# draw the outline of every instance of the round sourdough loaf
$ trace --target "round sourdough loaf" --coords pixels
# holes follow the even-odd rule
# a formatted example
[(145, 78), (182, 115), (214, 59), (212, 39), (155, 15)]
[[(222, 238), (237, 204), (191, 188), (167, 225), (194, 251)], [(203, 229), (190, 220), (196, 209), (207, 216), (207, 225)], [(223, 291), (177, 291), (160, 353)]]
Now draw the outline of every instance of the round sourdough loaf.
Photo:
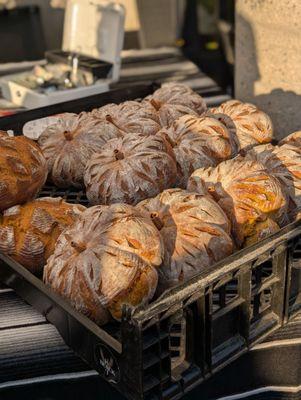
[(168, 189), (163, 192), (154, 198), (143, 201), (136, 206), (140, 210), (147, 212), (163, 238), (165, 251), (163, 264), (159, 270), (159, 294), (167, 288), (184, 281), (218, 261), (230, 255), (233, 251), (233, 242), (229, 235), (230, 231), (230, 224), (224, 212), (215, 202), (211, 197), (189, 192), (179, 189)]
[(158, 231), (149, 218), (134, 207), (123, 204), (115, 204), (110, 206), (97, 206), (87, 209), (79, 218), (74, 225), (64, 231), (59, 237), (54, 254), (49, 259), (44, 271), (44, 281), (55, 291), (70, 301), (75, 308), (99, 324), (107, 322), (110, 312), (115, 319), (121, 319), (123, 304), (134, 306), (151, 300), (157, 285), (157, 269), (162, 262), (164, 250), (162, 240)]
[(301, 208), (301, 142), (298, 141), (297, 134), (280, 143), (283, 145), (278, 146), (274, 146), (270, 144), (258, 146), (249, 151), (246, 158), (250, 159), (254, 159), (262, 163), (269, 172), (271, 174), (279, 180), (282, 185), (283, 190), (287, 195), (289, 200), (288, 209), (288, 219), (281, 220), (281, 225), (284, 225), (290, 221), (294, 220), (296, 214), (300, 212)]
[(54, 198), (46, 197), (34, 200), (23, 205), (17, 205), (6, 210), (0, 218), (0, 250), (4, 253), (10, 256), (32, 272), (39, 275), (49, 256), (53, 253), (57, 238), (66, 227), (73, 223), (80, 214), (86, 208), (80, 205), (68, 204), (60, 198)]
[(301, 147), (301, 131), (296, 131), (284, 138), (279, 142), (279, 145), (287, 144), (294, 145), (297, 147)]
[(199, 116), (206, 112), (207, 108), (206, 104), (203, 98), (191, 90), (188, 86), (177, 83), (167, 83), (157, 90), (151, 95), (145, 98), (142, 103), (145, 104), (151, 105), (156, 112), (161, 126), (166, 127), (170, 126), (175, 120), (184, 115), (188, 114), (196, 116)]
[(188, 179), (194, 170), (203, 167), (215, 166), (222, 161), (235, 156), (239, 150), (239, 145), (235, 134), (228, 130), (225, 125), (214, 118), (208, 116), (198, 117), (186, 115), (179, 118), (170, 128), (161, 130), (159, 134), (167, 135), (169, 141), (173, 148), (178, 166), (178, 173), (176, 186), (186, 188)]
[(230, 100), (221, 104), (219, 107), (210, 109), (209, 112), (214, 115), (229, 128), (229, 130), (233, 129), (233, 124), (235, 127), (235, 132), (238, 138), (242, 150), (247, 150), (257, 145), (271, 142), (273, 138), (273, 125), (269, 116), (254, 105), (249, 103), (244, 103), (237, 100)]
[(232, 235), (235, 239), (237, 245), (241, 247), (249, 236), (253, 236), (256, 231), (256, 224), (269, 218), (273, 219), (276, 223), (281, 223), (285, 217), (287, 210), (287, 197), (279, 180), (268, 171), (262, 163), (255, 160), (246, 159), (241, 156), (239, 156), (234, 159), (228, 160), (221, 163), (215, 167), (203, 168), (196, 170), (191, 176), (188, 183), (188, 190), (197, 192), (199, 189), (203, 192), (205, 186), (208, 191), (228, 216), (231, 222), (232, 228)]
[(111, 131), (115, 131), (116, 135), (124, 135), (127, 133), (137, 133), (147, 135), (156, 134), (161, 127), (157, 113), (151, 105), (138, 102), (139, 101), (127, 101), (118, 105), (116, 104), (110, 104), (93, 110), (90, 114), (90, 116), (96, 119), (101, 131), (105, 132), (106, 130)]
[(43, 132), (38, 141), (41, 148), (47, 161), (49, 176), (52, 181), (56, 186), (66, 188), (72, 186), (79, 187), (83, 187), (83, 175), (86, 164), (94, 152), (101, 150), (103, 146), (108, 140), (118, 137), (115, 129), (102, 131), (97, 124), (96, 120), (86, 115), (76, 116), (78, 115), (68, 115), (61, 118), (58, 123), (50, 126)]
[(47, 170), (46, 161), (39, 147), (31, 140), (23, 136), (9, 137), (6, 132), (0, 131), (0, 212), (14, 205), (23, 203), (34, 198), (38, 193), (46, 181), (47, 175)]
[(177, 168), (172, 148), (166, 139), (158, 135), (146, 136), (142, 134), (128, 134), (124, 138), (112, 140), (105, 145), (101, 151), (93, 155), (87, 166), (84, 178), (88, 199), (93, 204), (101, 204), (122, 203), (135, 204), (146, 198), (154, 196), (166, 188), (170, 187), (175, 183), (177, 172)]

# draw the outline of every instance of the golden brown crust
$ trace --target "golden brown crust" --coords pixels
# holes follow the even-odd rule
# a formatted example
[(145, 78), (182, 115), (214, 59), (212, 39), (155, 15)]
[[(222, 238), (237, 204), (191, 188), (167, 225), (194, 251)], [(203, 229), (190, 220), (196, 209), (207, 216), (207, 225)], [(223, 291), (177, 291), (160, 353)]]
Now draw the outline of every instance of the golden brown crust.
[(178, 187), (186, 188), (188, 179), (194, 170), (203, 167), (215, 166), (221, 161), (235, 156), (239, 150), (239, 145), (236, 136), (227, 129), (225, 125), (214, 118), (208, 116), (200, 117), (196, 117), (189, 115), (185, 115), (180, 118), (168, 129), (162, 129), (159, 134), (167, 135), (175, 154), (178, 166), (178, 175), (176, 185)]
[(31, 140), (23, 136), (10, 137), (6, 133), (2, 131), (0, 137), (0, 212), (14, 205), (23, 203), (34, 198), (45, 183), (47, 176), (47, 172), (46, 161), (39, 147)]
[(117, 136), (123, 136), (128, 133), (138, 133), (146, 136), (156, 134), (161, 127), (159, 121), (156, 111), (152, 107), (147, 104), (134, 101), (127, 101), (118, 105), (116, 104), (110, 104), (91, 111), (90, 116), (96, 119), (100, 129), (104, 132), (107, 130), (115, 130)]
[(293, 145), (297, 147), (301, 147), (301, 131), (297, 131), (292, 133), (291, 134), (284, 138), (279, 142), (279, 145), (288, 144)]
[(243, 244), (243, 247), (247, 247), (259, 242), (260, 242), (274, 233), (278, 232), (280, 229), (279, 225), (276, 222), (269, 218), (265, 219), (267, 220), (261, 221), (260, 221), (254, 225), (254, 230), (245, 240)]
[(110, 139), (118, 137), (118, 132), (114, 129), (102, 131), (95, 120), (86, 115), (79, 116), (75, 115), (68, 115), (61, 118), (58, 123), (50, 126), (43, 132), (38, 141), (41, 148), (47, 161), (50, 178), (56, 186), (65, 188), (70, 186), (83, 187), (83, 176), (84, 170), (88, 161), (95, 152), (102, 149), (103, 145)]
[(122, 305), (127, 304), (133, 306), (149, 300), (153, 295), (157, 285), (157, 272), (155, 268), (161, 265), (163, 257), (163, 244), (159, 233), (147, 216), (131, 206), (120, 204), (109, 206), (95, 206), (85, 211), (73, 226), (65, 230), (59, 237), (54, 254), (49, 259), (44, 271), (44, 281), (58, 293), (66, 298), (81, 312), (100, 324), (105, 323), (108, 319), (108, 309), (117, 320), (121, 317)]
[(162, 87), (157, 90), (151, 95), (145, 98), (142, 103), (144, 104), (151, 105), (157, 113), (161, 127), (168, 127), (176, 120), (182, 116), (189, 114), (197, 117), (205, 113), (207, 109), (204, 99), (187, 86), (179, 83), (167, 83), (162, 85)]
[[(269, 172), (279, 180), (283, 188), (289, 199), (289, 206), (288, 208), (290, 220), (294, 220), (297, 210), (301, 209), (301, 141), (298, 140), (298, 132), (297, 132), (281, 142), (282, 146), (272, 146), (271, 144), (254, 147), (245, 158), (254, 159), (262, 163)], [(290, 221), (286, 219), (280, 222), (282, 226)]]
[[(273, 125), (269, 116), (254, 105), (249, 103), (244, 103), (237, 100), (229, 100), (218, 107), (210, 109), (210, 113), (217, 114), (216, 118), (220, 119), (229, 129), (233, 129), (233, 123), (235, 127), (235, 132), (238, 138), (242, 150), (247, 150), (259, 144), (269, 143), (273, 138)], [(227, 116), (223, 118), (223, 114)]]
[(128, 134), (122, 139), (112, 140), (105, 145), (101, 151), (93, 156), (87, 165), (84, 179), (87, 192), (87, 197), (92, 204), (103, 204), (122, 203), (135, 204), (144, 199), (156, 195), (166, 188), (172, 186), (176, 179), (177, 169), (172, 149), (168, 142), (162, 137), (158, 135), (150, 136), (145, 137), (143, 134)]
[(179, 189), (168, 189), (154, 198), (145, 200), (137, 205), (136, 207), (146, 212), (153, 218), (155, 226), (159, 229), (164, 242), (165, 251), (163, 264), (159, 270), (159, 280), (160, 292), (168, 287), (184, 281), (188, 279), (200, 271), (232, 253), (233, 249), (233, 244), (229, 235), (230, 229), (230, 224), (225, 214), (219, 206), (209, 197)]
[(20, 205), (12, 207), (6, 210), (0, 220), (0, 250), (4, 253), (9, 255), (33, 273), (40, 273), (48, 258), (54, 251), (56, 241), (58, 237), (65, 228), (74, 222), (77, 217), (85, 208), (79, 205), (68, 204), (60, 198), (41, 198), (20, 206)]
[(253, 234), (255, 225), (269, 217), (275, 221), (281, 223), (287, 212), (287, 198), (285, 193), (279, 180), (266, 170), (263, 164), (255, 160), (244, 159), (242, 156), (222, 162), (218, 166), (211, 168), (202, 168), (195, 171), (189, 180), (188, 185), (188, 190), (197, 191), (199, 184), (202, 191), (204, 190), (204, 185), (215, 200), (227, 214), (232, 224), (232, 234), (235, 239), (238, 246), (242, 246), (247, 237)]

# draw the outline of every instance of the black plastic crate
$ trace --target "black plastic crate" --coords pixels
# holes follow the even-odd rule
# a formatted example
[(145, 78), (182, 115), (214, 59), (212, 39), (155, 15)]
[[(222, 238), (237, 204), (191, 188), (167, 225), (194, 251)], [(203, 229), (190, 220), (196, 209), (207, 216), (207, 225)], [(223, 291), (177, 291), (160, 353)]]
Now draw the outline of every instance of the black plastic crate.
[(301, 311), (301, 237), (297, 237), (290, 241), (289, 246), (288, 256), (287, 280), (286, 299), (285, 318), (285, 322), (287, 322), (294, 317), (297, 313)]
[[(0, 281), (13, 288), (23, 298), (43, 314), (47, 320), (54, 324), (67, 344), (105, 379), (129, 399), (177, 399), (238, 357), (293, 316), (301, 306), (299, 297), (298, 262), (301, 252), (301, 222), (294, 222), (258, 244), (242, 250), (207, 269), (187, 282), (170, 290), (149, 305), (134, 309), (124, 306), (121, 324), (116, 322), (100, 327), (79, 313), (66, 301), (54, 293), (28, 271), (10, 258), (0, 254)], [(152, 92), (152, 86), (138, 86), (129, 90), (120, 90), (67, 103), (27, 112), (0, 120), (0, 129), (20, 129), (29, 120), (64, 111), (76, 111), (87, 110), (112, 101), (118, 102), (144, 96)], [(68, 201), (89, 205), (84, 191), (59, 189), (46, 185), (40, 196), (62, 197)]]

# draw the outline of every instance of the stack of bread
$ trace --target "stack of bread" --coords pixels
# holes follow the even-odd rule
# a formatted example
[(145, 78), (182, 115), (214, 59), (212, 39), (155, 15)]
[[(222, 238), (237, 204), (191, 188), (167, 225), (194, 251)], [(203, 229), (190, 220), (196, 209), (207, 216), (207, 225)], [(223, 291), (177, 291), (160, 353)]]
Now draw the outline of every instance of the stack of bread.
[[(35, 274), (44, 273), (44, 282), (73, 304), (75, 308), (99, 324), (104, 324), (112, 317), (120, 321), (123, 305), (137, 306), (148, 302), (168, 288), (185, 281), (239, 249), (259, 241), (299, 216), (301, 212), (301, 135), (298, 131), (276, 146), (272, 146), (273, 128), (270, 118), (251, 104), (229, 101), (214, 109), (208, 110), (203, 99), (183, 84), (165, 84), (152, 95), (141, 101), (128, 101), (121, 104), (110, 104), (78, 115), (70, 114), (62, 115), (58, 122), (46, 128), (38, 139), (39, 146), (24, 138), (10, 138), (4, 133), (0, 133), (0, 205), (2, 213), (0, 220), (0, 250), (12, 257)], [(46, 180), (47, 172), (49, 181), (61, 188), (76, 187), (85, 189), (92, 208), (86, 209), (79, 205), (69, 204), (60, 199), (43, 198), (34, 200)]]

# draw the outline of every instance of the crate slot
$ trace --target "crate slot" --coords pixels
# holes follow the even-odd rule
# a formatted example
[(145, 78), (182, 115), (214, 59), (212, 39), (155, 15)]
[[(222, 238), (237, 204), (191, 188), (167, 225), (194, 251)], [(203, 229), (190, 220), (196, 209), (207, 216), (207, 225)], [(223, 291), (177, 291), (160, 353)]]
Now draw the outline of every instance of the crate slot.
[(234, 301), (237, 300), (238, 296), (238, 280), (236, 277), (225, 284), (221, 286), (217, 289), (212, 290), (212, 311), (214, 314), (218, 312)]
[(156, 377), (150, 374), (149, 374), (145, 376), (144, 381), (144, 392), (147, 392), (154, 388), (160, 384), (160, 380)]
[(143, 337), (143, 350), (145, 350), (157, 344), (162, 340), (167, 337), (168, 337), (168, 334), (164, 332), (157, 336), (156, 336), (152, 334), (148, 334)]
[(157, 353), (159, 354), (154, 354), (154, 352), (150, 352), (149, 354), (143, 354), (143, 369), (146, 370), (154, 365), (159, 363), (163, 360), (169, 357), (169, 351), (161, 351)]
[(230, 358), (237, 355), (237, 352), (241, 351), (245, 349), (246, 349), (246, 343), (244, 339), (238, 334), (224, 342), (220, 345), (214, 348), (212, 358), (212, 363), (213, 367), (219, 365), (226, 360), (229, 361)]

